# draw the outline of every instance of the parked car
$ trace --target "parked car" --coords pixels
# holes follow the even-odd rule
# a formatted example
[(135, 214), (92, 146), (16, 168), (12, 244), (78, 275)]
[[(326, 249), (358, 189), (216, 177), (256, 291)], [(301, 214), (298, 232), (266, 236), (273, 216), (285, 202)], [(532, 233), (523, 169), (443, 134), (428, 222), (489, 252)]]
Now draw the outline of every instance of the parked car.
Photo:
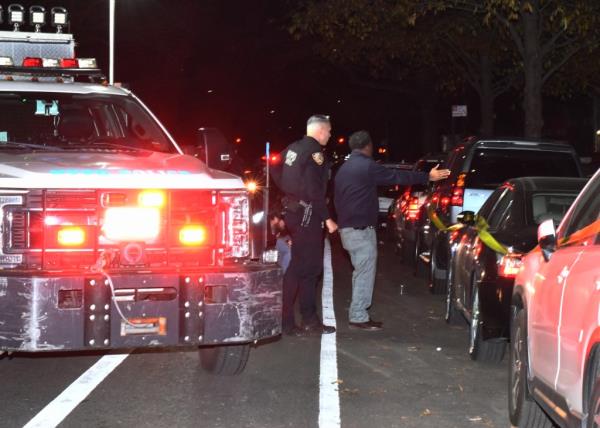
[[(578, 157), (572, 146), (564, 143), (493, 139), (471, 139), (455, 147), (449, 155), (446, 167), (452, 171), (448, 179), (437, 182), (433, 191), (431, 202), (442, 222), (447, 225), (456, 223), (458, 213), (465, 211), (477, 212), (492, 192), (506, 180), (514, 177), (539, 176), (583, 177)], [(449, 235), (446, 231), (436, 230), (431, 239), (429, 263), (430, 289), (433, 293), (442, 293), (446, 291), (447, 270), (450, 252)]]
[[(397, 253), (401, 254), (404, 262), (410, 265), (415, 265), (417, 257), (416, 250), (416, 240), (417, 230), (424, 218), (421, 208), (425, 202), (430, 188), (428, 185), (412, 185), (405, 188), (404, 192), (393, 201), (389, 208), (387, 225), (388, 225), (389, 236)], [(428, 154), (416, 161), (411, 171), (428, 172), (437, 165), (442, 165), (447, 155), (443, 153), (435, 153), (433, 154)]]
[[(465, 226), (452, 236), (446, 300), (446, 322), (453, 323), (467, 321), (470, 325), (468, 351), (471, 359), (492, 362), (501, 362), (509, 335), (509, 312), (514, 278), (520, 266), (522, 256), (534, 248), (536, 241), (537, 225), (549, 218), (559, 222), (588, 180), (581, 178), (527, 177), (509, 180), (493, 192), (480, 209), (476, 217), (472, 211), (463, 212), (459, 217)], [(481, 218), (485, 220), (494, 239), (509, 249), (507, 254), (498, 253), (484, 242), (488, 237), (480, 234)]]
[(520, 427), (530, 426), (543, 427), (555, 426), (547, 418), (562, 427), (598, 427), (600, 422), (600, 211), (600, 174), (598, 171), (582, 191), (563, 219), (555, 233), (553, 220), (544, 221), (538, 228), (538, 247), (526, 255), (515, 279), (510, 314), (511, 335), (509, 382), (509, 412), (511, 424)]
[[(393, 202), (404, 190), (405, 186), (397, 185), (391, 185), (389, 186), (379, 186), (378, 189), (379, 217), (379, 222), (382, 226), (387, 227), (387, 217), (390, 206)], [(383, 166), (387, 168), (407, 170), (412, 170), (414, 164), (404, 163), (382, 163)]]

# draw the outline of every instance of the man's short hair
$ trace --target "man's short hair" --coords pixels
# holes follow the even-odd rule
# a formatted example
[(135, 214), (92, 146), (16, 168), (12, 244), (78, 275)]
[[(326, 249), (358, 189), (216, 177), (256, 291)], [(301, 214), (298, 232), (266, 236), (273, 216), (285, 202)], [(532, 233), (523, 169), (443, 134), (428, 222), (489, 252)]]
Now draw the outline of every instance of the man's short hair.
[(349, 141), (349, 146), (351, 150), (361, 149), (373, 142), (368, 132), (364, 130), (359, 131), (355, 132), (350, 136)]
[(309, 126), (313, 124), (330, 123), (330, 116), (326, 115), (322, 115), (316, 114), (318, 115), (312, 115), (307, 121), (307, 126)]

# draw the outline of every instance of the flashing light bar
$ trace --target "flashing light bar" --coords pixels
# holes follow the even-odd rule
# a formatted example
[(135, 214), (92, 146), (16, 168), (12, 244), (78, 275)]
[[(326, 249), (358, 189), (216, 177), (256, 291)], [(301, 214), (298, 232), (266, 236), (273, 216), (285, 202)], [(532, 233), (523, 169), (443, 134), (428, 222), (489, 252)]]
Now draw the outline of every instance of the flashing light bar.
[[(61, 69), (59, 68), (68, 69), (97, 69), (97, 62), (95, 58), (63, 58), (57, 59), (51, 58), (29, 57), (25, 57), (22, 63), (22, 67), (29, 68), (52, 68)], [(11, 56), (0, 56), (0, 67), (14, 67), (14, 62)]]
[(31, 6), (29, 10), (30, 21), (30, 25), (35, 26), (35, 32), (40, 32), (42, 26), (46, 24), (46, 19), (45, 8), (41, 6)]
[(51, 24), (56, 28), (58, 33), (62, 33), (62, 27), (67, 25), (68, 14), (66, 9), (62, 7), (53, 7), (51, 10)]

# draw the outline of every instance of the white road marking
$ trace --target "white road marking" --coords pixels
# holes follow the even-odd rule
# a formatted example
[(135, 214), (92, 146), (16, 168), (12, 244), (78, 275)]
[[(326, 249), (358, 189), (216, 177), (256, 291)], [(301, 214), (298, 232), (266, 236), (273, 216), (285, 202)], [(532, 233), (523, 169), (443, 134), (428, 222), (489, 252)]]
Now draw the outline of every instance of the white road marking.
[[(321, 338), (320, 369), (319, 398), (319, 428), (340, 427), (339, 379), (338, 378), (336, 333), (330, 334), (323, 334)], [(333, 300), (333, 276), (331, 258), (331, 247), (329, 239), (326, 239), (324, 250), (324, 267), (322, 297), (322, 302), (323, 324), (337, 327), (336, 323)]]
[(23, 428), (47, 428), (56, 427), (118, 366), (130, 355), (126, 354), (106, 355), (99, 360), (76, 380), (26, 424)]

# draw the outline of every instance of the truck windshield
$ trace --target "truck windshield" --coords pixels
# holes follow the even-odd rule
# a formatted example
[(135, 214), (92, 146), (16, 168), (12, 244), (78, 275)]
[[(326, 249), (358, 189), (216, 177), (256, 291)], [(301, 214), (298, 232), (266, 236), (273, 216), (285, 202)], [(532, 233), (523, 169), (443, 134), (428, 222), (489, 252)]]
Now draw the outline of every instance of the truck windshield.
[(95, 94), (81, 94), (14, 92), (0, 94), (0, 150), (34, 150), (38, 147), (47, 149), (74, 150), (100, 146), (114, 148), (135, 149), (175, 153), (176, 149), (159, 125), (134, 98), (126, 96)]

